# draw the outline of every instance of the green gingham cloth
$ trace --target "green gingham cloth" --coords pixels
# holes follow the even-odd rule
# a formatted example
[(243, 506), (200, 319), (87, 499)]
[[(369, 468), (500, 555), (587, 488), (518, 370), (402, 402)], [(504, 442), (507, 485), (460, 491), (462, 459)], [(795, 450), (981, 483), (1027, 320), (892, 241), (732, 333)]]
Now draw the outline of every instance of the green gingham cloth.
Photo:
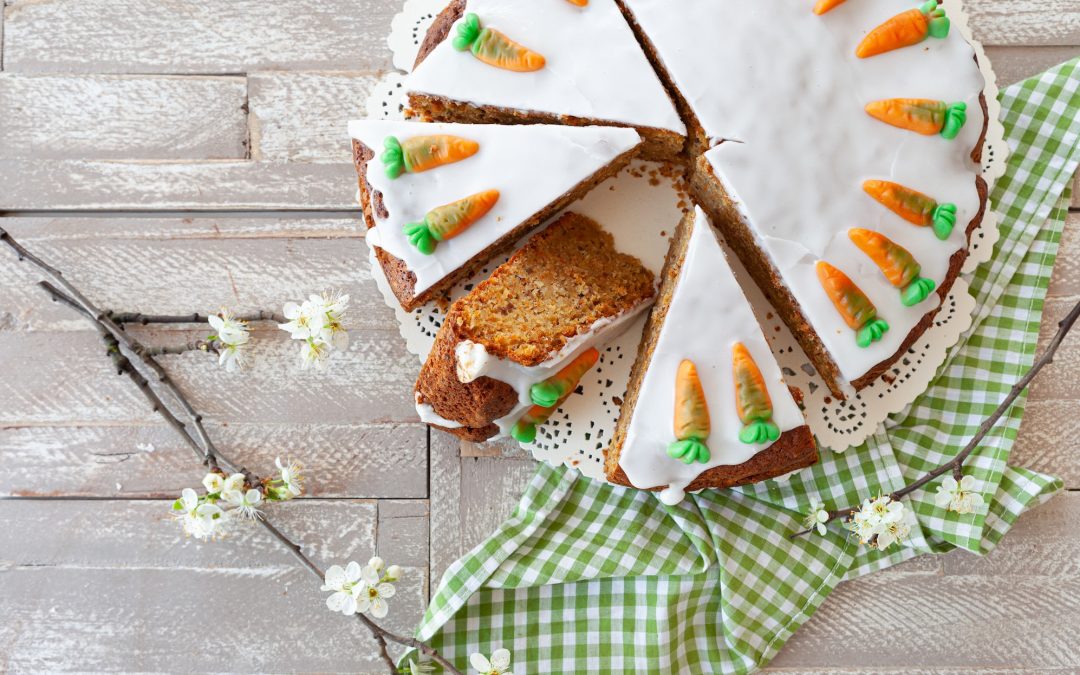
[(813, 498), (838, 509), (897, 489), (955, 455), (1033, 362), (1045, 295), (1067, 210), (1070, 180), (1080, 160), (1080, 58), (1001, 92), (1002, 117), (1011, 151), (1006, 175), (997, 181), (991, 197), (1002, 231), (992, 259), (969, 278), (978, 304), (973, 326), (954, 348), (929, 389), (906, 410), (890, 418), (865, 445), (839, 454), (824, 449), (821, 462), (785, 481), (770, 481), (729, 491), (705, 491), (669, 508), (652, 494), (587, 479), (574, 470), (541, 464), (512, 516), (492, 536), (448, 569), (416, 634), (465, 671), (470, 653), (510, 649), (514, 675), (589, 672), (748, 672), (768, 662), (840, 582), (918, 555), (962, 548), (980, 554), (992, 549), (1021, 513), (1062, 489), (1061, 479), (1006, 464), (1025, 407), (1023, 396), (999, 422), (966, 466), (990, 504), (983, 513), (962, 516), (934, 506), (935, 482), (905, 500), (919, 520), (905, 546), (881, 553), (861, 547), (835, 522), (825, 536), (787, 537), (799, 528)]

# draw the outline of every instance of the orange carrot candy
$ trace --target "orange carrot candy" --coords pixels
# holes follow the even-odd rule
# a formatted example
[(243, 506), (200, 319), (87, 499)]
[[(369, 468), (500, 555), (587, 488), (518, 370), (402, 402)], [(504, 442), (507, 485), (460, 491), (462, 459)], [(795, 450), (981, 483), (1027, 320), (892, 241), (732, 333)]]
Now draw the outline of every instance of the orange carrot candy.
[(899, 98), (875, 101), (866, 105), (865, 111), (875, 118), (893, 126), (926, 135), (938, 134), (949, 140), (955, 139), (966, 122), (966, 103), (958, 102), (950, 105), (943, 101), (924, 99), (908, 99)]
[(599, 350), (592, 348), (581, 354), (552, 377), (533, 385), (530, 390), (530, 397), (534, 404), (515, 424), (511, 430), (511, 436), (520, 442), (529, 443), (536, 439), (536, 427), (547, 421), (555, 411), (575, 390), (581, 378), (599, 360)]
[(863, 183), (864, 190), (877, 201), (907, 221), (920, 226), (932, 226), (936, 236), (942, 240), (948, 239), (956, 223), (957, 205), (950, 203), (940, 204), (927, 195), (893, 182), (880, 180), (868, 180)]
[(738, 415), (744, 426), (739, 435), (740, 442), (754, 444), (776, 441), (780, 435), (779, 427), (771, 421), (773, 411), (770, 397), (763, 376), (749, 351), (743, 343), (737, 341), (732, 349), (734, 380), (736, 389), (736, 403)]
[(814, 13), (818, 15), (821, 15), (844, 3), (847, 0), (818, 0), (813, 9)]
[(438, 242), (450, 239), (460, 234), (490, 211), (500, 197), (499, 190), (488, 190), (433, 209), (427, 213), (423, 222), (408, 223), (402, 229), (412, 243), (422, 254), (429, 255), (435, 251)]
[(590, 348), (576, 357), (573, 361), (549, 378), (530, 387), (530, 397), (533, 404), (547, 408), (555, 406), (561, 400), (576, 388), (581, 378), (599, 360), (599, 351), (595, 348)]
[(860, 58), (866, 58), (920, 43), (928, 37), (943, 39), (949, 34), (950, 22), (944, 9), (939, 6), (937, 0), (927, 0), (919, 8), (906, 11), (893, 17), (874, 29), (861, 41), (856, 50), (856, 55)]
[(479, 150), (479, 144), (471, 140), (449, 135), (426, 135), (412, 137), (401, 141), (394, 136), (388, 136), (384, 141), (385, 149), (381, 157), (387, 176), (391, 179), (396, 179), (403, 173), (420, 173), (440, 166), (457, 162), (472, 156)]
[(496, 67), (517, 72), (530, 72), (542, 69), (547, 61), (543, 56), (510, 39), (499, 31), (481, 26), (478, 15), (470, 12), (458, 26), (458, 34), (452, 41), (453, 47), (459, 51), (470, 50), (475, 57), (483, 62)]
[(581, 7), (587, 6), (589, 0), (568, 0), (570, 3), (575, 5)]
[(710, 433), (710, 417), (704, 392), (694, 362), (683, 359), (678, 367), (675, 386), (674, 431), (677, 440), (668, 446), (667, 453), (673, 458), (680, 459), (688, 465), (694, 462), (707, 463), (710, 459), (710, 453), (705, 443)]
[(848, 231), (849, 237), (855, 245), (868, 255), (883, 272), (890, 284), (901, 290), (902, 305), (909, 307), (917, 305), (926, 299), (936, 286), (934, 281), (920, 276), (921, 267), (909, 251), (878, 232), (859, 228), (853, 228)]
[(824, 261), (818, 261), (816, 267), (817, 275), (822, 286), (847, 325), (856, 332), (856, 343), (863, 348), (869, 347), (873, 342), (878, 341), (889, 328), (888, 324), (877, 316), (876, 308), (867, 296), (842, 272)]

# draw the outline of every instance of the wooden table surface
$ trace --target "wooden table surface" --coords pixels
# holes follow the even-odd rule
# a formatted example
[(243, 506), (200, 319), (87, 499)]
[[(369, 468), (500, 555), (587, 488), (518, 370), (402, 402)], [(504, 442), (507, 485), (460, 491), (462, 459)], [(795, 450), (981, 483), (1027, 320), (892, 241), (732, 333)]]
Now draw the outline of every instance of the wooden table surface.
[[(418, 370), (368, 272), (364, 239), (359, 236), (345, 121), (362, 115), (368, 88), (391, 63), (383, 41), (400, 0), (4, 0), (0, 34), (0, 223), (107, 307), (167, 313), (213, 310), (224, 303), (236, 311), (268, 310), (317, 290), (339, 288), (351, 293), (351, 347), (325, 376), (297, 370), (294, 344), (269, 324), (255, 326), (253, 369), (230, 376), (200, 353), (165, 358), (166, 366), (200, 409), (221, 446), (250, 466), (269, 468), (277, 454), (302, 458), (312, 479), (306, 498), (274, 508), (274, 518), (324, 565), (378, 554), (407, 568), (388, 623), (403, 632), (412, 628), (442, 571), (507, 517), (535, 465), (528, 455), (505, 446), (462, 445), (419, 424), (408, 393)], [(168, 519), (169, 501), (202, 478), (188, 450), (124, 378), (115, 377), (90, 326), (34, 289), (35, 271), (0, 251), (0, 607), (0, 670), (380, 671), (373, 646), (358, 626), (326, 611), (318, 588), (280, 547), (254, 528), (209, 546), (186, 540)], [(1062, 475), (1071, 491), (1025, 517), (992, 555), (926, 557), (841, 586), (770, 667), (794, 671), (1080, 670), (1080, 440), (1080, 335), (1073, 337), (1034, 387), (1013, 458), (1019, 464)], [(974, 28), (1005, 85), (1080, 53), (1080, 3), (1076, 0), (968, 0)], [(1073, 210), (1047, 303), (1042, 340), (1080, 294), (1080, 210)], [(137, 331), (150, 342), (174, 344), (205, 336), (203, 328), (165, 327)]]

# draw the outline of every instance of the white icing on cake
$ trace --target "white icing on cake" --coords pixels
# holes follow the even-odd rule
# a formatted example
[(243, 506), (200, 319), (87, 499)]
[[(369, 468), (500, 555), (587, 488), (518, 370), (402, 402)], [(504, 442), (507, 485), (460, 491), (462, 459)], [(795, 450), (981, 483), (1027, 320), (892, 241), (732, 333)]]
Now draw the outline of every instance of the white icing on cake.
[[(772, 401), (774, 422), (782, 432), (805, 425), (803, 416), (793, 398), (749, 304), (732, 273), (710, 223), (699, 207), (696, 211), (686, 252), (658, 339), (639, 388), (638, 396), (629, 420), (618, 462), (633, 485), (643, 489), (667, 485), (659, 496), (667, 505), (682, 501), (687, 486), (703, 472), (717, 466), (742, 464), (772, 444), (744, 444), (737, 438), (743, 426), (737, 414), (732, 358), (732, 345), (741, 341), (748, 349), (761, 372)], [(676, 440), (673, 429), (676, 371), (684, 358), (694, 362), (707, 400), (712, 430), (705, 442), (711, 454), (709, 463), (686, 464), (667, 455), (667, 446)]]
[[(952, 255), (966, 245), (964, 229), (980, 208), (975, 179), (979, 170), (969, 156), (979, 139), (984, 120), (979, 100), (984, 84), (971, 47), (955, 29), (944, 39), (929, 38), (920, 44), (863, 60), (855, 57), (855, 48), (868, 32), (892, 16), (918, 6), (909, 0), (851, 0), (821, 16), (813, 14), (811, 0), (625, 0), (711, 140), (732, 139), (710, 150), (705, 156), (746, 220), (846, 379), (855, 380), (892, 355), (925, 314), (936, 307), (937, 293), (913, 308), (903, 307), (898, 290), (888, 284), (880, 270), (846, 237), (848, 228), (859, 227), (878, 231), (909, 250), (922, 266), (922, 275), (941, 285)], [(968, 122), (955, 140), (920, 135), (874, 120), (863, 109), (868, 102), (891, 98), (922, 98), (967, 103)], [(848, 275), (865, 292), (891, 327), (882, 340), (865, 349), (856, 346), (854, 332), (845, 324), (820, 285), (813, 266), (823, 258)], [(931, 229), (912, 226), (865, 194), (861, 184), (868, 179), (891, 180), (958, 207), (956, 227), (948, 241), (938, 241)]]
[(451, 43), (457, 34), (456, 23), (448, 37), (434, 49), (406, 80), (407, 92), (433, 95), (473, 104), (586, 118), (685, 133), (685, 126), (614, 0), (591, 0), (586, 7), (578, 7), (564, 0), (525, 2), (521, 0), (468, 0), (465, 13), (477, 13), (483, 26), (499, 30), (513, 40), (546, 57), (546, 67), (534, 72), (522, 73), (500, 69), (479, 61), (467, 52), (458, 52)]
[[(528, 366), (489, 354), (483, 345), (469, 341), (459, 342), (455, 348), (456, 364), (459, 381), (469, 382), (484, 376), (507, 383), (518, 393), (518, 404), (508, 414), (494, 422), (499, 428), (501, 436), (509, 435), (511, 429), (524, 412), (533, 405), (530, 395), (532, 385), (548, 379), (584, 352), (593, 347), (600, 348), (604, 343), (617, 337), (624, 332), (638, 315), (652, 304), (651, 299), (620, 315), (601, 319), (592, 324), (587, 330), (574, 336), (567, 341), (563, 348), (538, 365)], [(417, 401), (417, 409), (422, 421), (450, 428), (460, 428), (461, 424), (453, 422), (448, 426), (430, 405)]]
[[(366, 177), (372, 188), (381, 193), (389, 218), (382, 221), (376, 212), (377, 226), (366, 234), (368, 244), (382, 249), (402, 261), (416, 275), (415, 294), (426, 291), (488, 247), (641, 142), (636, 130), (613, 127), (574, 127), (555, 125), (531, 125), (509, 126), (365, 120), (349, 122), (349, 134), (373, 150), (376, 156), (368, 162)], [(386, 137), (395, 136), (402, 140), (416, 135), (450, 134), (479, 142), (480, 150), (467, 159), (419, 173), (404, 173), (394, 180), (388, 177), (381, 157)], [(498, 189), (501, 196), (489, 213), (458, 236), (439, 243), (433, 255), (424, 255), (410, 243), (402, 228), (407, 223), (420, 222), (431, 209), (488, 189)]]

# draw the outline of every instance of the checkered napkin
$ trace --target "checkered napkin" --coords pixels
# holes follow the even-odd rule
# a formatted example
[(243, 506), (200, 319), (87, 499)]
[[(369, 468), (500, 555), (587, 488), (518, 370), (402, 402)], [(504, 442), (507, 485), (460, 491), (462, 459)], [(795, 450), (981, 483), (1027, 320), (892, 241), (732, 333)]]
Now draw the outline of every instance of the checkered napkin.
[(1002, 118), (1012, 152), (1006, 175), (997, 181), (991, 200), (1001, 219), (1001, 234), (992, 262), (982, 265), (970, 280), (978, 305), (973, 328), (961, 338), (929, 389), (906, 410), (888, 420), (864, 446), (838, 454), (824, 449), (821, 462), (784, 482), (771, 481), (730, 491), (705, 491), (669, 508), (650, 494), (586, 479), (573, 470), (541, 464), (512, 516), (492, 536), (447, 570), (417, 633), (465, 671), (469, 653), (511, 649), (514, 674), (598, 672), (748, 672), (766, 663), (840, 582), (924, 553), (962, 548), (981, 554), (992, 549), (1021, 513), (1062, 489), (1061, 479), (1006, 464), (1026, 403), (1022, 396), (987, 437), (966, 468), (990, 503), (984, 514), (958, 515), (934, 506), (935, 482), (906, 501), (920, 521), (905, 547), (883, 553), (859, 547), (837, 523), (827, 533), (790, 540), (815, 498), (831, 508), (856, 504), (864, 497), (890, 493), (956, 454), (1033, 361), (1045, 296), (1067, 210), (1070, 180), (1080, 160), (1080, 58), (1001, 92)]

